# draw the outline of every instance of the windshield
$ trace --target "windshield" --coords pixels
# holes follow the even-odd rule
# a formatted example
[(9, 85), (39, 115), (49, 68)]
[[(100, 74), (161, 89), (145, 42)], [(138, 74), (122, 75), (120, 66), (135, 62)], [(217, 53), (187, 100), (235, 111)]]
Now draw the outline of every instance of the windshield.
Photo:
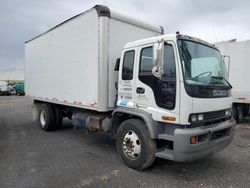
[(183, 66), (183, 70), (185, 79), (185, 83), (189, 85), (218, 86), (226, 86), (230, 87), (230, 84), (228, 82), (228, 78), (227, 74), (226, 69), (219, 51), (211, 47), (195, 42), (187, 40), (183, 40), (179, 39), (178, 41), (178, 45)]

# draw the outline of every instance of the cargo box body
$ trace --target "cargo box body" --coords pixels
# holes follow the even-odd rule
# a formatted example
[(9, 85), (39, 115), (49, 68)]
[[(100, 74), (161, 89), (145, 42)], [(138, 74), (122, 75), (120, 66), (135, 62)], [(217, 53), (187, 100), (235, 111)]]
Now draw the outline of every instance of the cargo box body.
[(25, 90), (27, 95), (32, 97), (37, 100), (46, 101), (71, 106), (99, 111), (111, 111), (115, 106), (117, 92), (115, 86), (115, 82), (117, 82), (117, 74), (114, 70), (116, 59), (120, 57), (123, 46), (128, 42), (140, 39), (159, 35), (163, 32), (160, 26), (153, 26), (148, 24), (120, 14), (110, 10), (106, 7), (102, 6), (95, 6), (95, 7), (68, 20), (62, 23), (48, 31), (25, 43)]
[(234, 103), (250, 103), (250, 83), (249, 85), (250, 77), (250, 40), (245, 40), (247, 41), (233, 42), (225, 42), (217, 43), (216, 45), (219, 49), (222, 55), (226, 55), (230, 56), (229, 78), (229, 80), (233, 87), (232, 91), (234, 99)]

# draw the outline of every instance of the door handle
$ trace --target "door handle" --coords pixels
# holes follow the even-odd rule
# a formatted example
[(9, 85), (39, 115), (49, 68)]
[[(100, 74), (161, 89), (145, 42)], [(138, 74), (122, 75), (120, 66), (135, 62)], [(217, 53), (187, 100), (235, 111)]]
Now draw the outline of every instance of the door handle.
[(144, 94), (145, 93), (145, 89), (141, 87), (137, 87), (136, 90), (137, 93), (140, 94)]

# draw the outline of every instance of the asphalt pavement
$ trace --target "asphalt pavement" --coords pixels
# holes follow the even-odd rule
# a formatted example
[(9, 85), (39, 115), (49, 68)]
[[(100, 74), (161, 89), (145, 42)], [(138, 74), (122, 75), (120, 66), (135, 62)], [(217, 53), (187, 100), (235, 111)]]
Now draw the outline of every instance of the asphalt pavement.
[(157, 159), (152, 167), (146, 171), (138, 172), (127, 167), (123, 163), (119, 158), (116, 152), (114, 140), (110, 140), (105, 134), (88, 132), (81, 129), (73, 129), (69, 121), (65, 120), (62, 130), (51, 132), (45, 132), (41, 130), (37, 123), (32, 122), (32, 100), (25, 97), (0, 97), (0, 187), (21, 187), (25, 188), (34, 187), (77, 187), (158, 187), (222, 187), (250, 187), (250, 123), (239, 124), (236, 128), (236, 134), (233, 143), (224, 150), (213, 156), (199, 161), (187, 163), (178, 163), (161, 159)]

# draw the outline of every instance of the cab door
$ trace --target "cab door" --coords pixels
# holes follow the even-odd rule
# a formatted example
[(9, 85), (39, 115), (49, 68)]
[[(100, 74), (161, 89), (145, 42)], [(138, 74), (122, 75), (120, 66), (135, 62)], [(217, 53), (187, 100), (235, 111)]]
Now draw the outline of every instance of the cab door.
[(176, 60), (175, 56), (174, 43), (169, 42), (164, 44), (164, 62), (163, 67), (164, 73), (160, 79), (154, 76), (152, 72), (153, 66), (153, 44), (142, 46), (138, 49), (138, 61), (137, 59), (138, 64), (136, 68), (135, 89), (134, 97), (136, 102), (139, 107), (151, 107), (155, 109), (159, 109), (160, 108), (168, 110), (174, 110), (176, 105)]
[(117, 106), (128, 107), (135, 107), (131, 104), (135, 104), (133, 103), (134, 83), (135, 78), (134, 73), (134, 71), (136, 55), (136, 50), (134, 49), (129, 49), (125, 51), (124, 51), (122, 55), (121, 61), (119, 69), (120, 70), (119, 72), (118, 91), (118, 99)]

